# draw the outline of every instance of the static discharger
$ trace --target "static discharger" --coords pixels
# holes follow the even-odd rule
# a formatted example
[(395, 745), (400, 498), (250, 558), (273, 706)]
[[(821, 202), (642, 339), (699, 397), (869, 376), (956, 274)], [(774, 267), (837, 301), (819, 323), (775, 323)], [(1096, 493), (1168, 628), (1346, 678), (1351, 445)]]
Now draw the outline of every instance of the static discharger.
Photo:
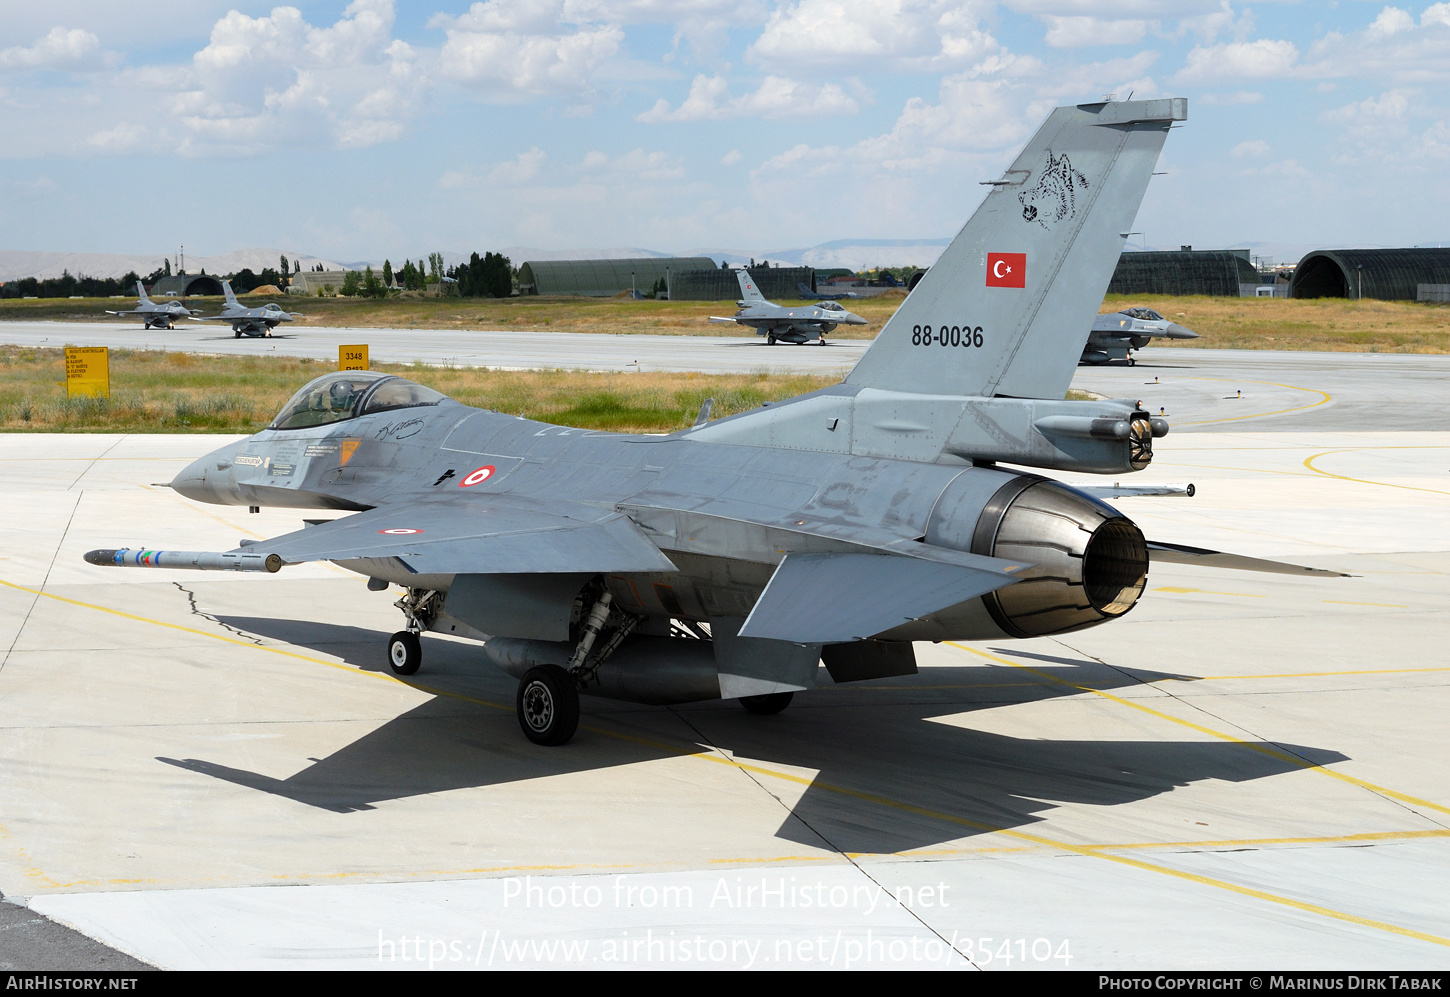
[(92, 565), (158, 568), (188, 568), (202, 570), (261, 571), (276, 573), (283, 565), (283, 559), (277, 554), (250, 553), (167, 551), (147, 549), (101, 549), (87, 552), (83, 558)]

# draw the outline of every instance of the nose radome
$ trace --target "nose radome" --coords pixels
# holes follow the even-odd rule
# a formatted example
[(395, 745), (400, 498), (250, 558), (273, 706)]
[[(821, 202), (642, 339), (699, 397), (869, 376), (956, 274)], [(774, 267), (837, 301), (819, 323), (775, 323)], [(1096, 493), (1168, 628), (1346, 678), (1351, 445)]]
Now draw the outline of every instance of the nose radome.
[(1177, 323), (1170, 323), (1167, 329), (1167, 336), (1171, 339), (1189, 339), (1200, 338), (1197, 333)]
[(185, 497), (198, 501), (217, 503), (230, 488), (232, 481), (232, 463), (242, 444), (234, 444), (218, 450), (194, 461), (185, 467), (169, 484), (172, 489)]

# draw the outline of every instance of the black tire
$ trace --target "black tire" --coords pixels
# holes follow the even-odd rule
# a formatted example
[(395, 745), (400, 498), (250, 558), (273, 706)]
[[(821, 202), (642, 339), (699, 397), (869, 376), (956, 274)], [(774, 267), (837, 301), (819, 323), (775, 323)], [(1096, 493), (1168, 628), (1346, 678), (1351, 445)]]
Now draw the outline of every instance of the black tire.
[(407, 631), (401, 631), (392, 635), (388, 643), (388, 664), (394, 674), (404, 676), (415, 674), (419, 669), (422, 659), (421, 645), (418, 635)]
[(772, 715), (780, 713), (789, 705), (793, 698), (794, 693), (790, 691), (745, 697), (739, 699), (740, 704), (750, 713), (758, 715)]
[(234, 330), (234, 337), (238, 339), (242, 337), (242, 332), (239, 330)]
[(776, 345), (777, 339), (773, 333), (768, 333), (766, 338), (768, 345), (772, 346)]
[(538, 745), (557, 746), (567, 743), (576, 732), (580, 714), (578, 692), (573, 679), (563, 668), (555, 665), (542, 665), (530, 669), (520, 681), (516, 697), (516, 709), (521, 729), (527, 738)]

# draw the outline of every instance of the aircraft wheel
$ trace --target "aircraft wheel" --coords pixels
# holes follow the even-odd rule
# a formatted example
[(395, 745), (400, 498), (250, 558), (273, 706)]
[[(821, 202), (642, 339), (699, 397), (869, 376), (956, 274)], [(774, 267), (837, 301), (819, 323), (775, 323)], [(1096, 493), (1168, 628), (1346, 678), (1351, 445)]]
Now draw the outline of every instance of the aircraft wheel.
[(571, 739), (577, 729), (580, 713), (578, 692), (573, 679), (563, 668), (555, 665), (542, 665), (530, 669), (519, 683), (516, 699), (516, 707), (521, 730), (532, 743), (547, 746), (563, 745)]
[(758, 715), (772, 715), (780, 713), (789, 705), (793, 698), (793, 692), (787, 691), (777, 693), (743, 697), (739, 699), (740, 704), (750, 713)]
[(421, 644), (418, 635), (408, 631), (401, 631), (392, 635), (388, 643), (388, 662), (393, 673), (402, 676), (412, 675), (418, 671), (422, 660)]
[(234, 338), (241, 338), (243, 333), (239, 330), (234, 330)]
[(1136, 366), (1136, 359), (1130, 356), (1128, 360), (1130, 366)]
[(773, 333), (768, 333), (766, 338), (768, 345), (772, 346), (776, 345), (777, 339)]

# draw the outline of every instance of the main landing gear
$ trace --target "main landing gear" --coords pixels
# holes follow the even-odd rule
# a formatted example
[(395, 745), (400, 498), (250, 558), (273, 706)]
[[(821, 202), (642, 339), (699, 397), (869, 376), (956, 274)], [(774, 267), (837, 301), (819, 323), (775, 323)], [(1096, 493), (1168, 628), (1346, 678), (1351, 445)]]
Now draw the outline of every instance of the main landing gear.
[[(567, 667), (546, 664), (530, 668), (520, 681), (516, 697), (516, 710), (521, 730), (531, 742), (544, 746), (558, 746), (567, 743), (576, 732), (580, 716), (579, 693), (593, 678), (598, 668), (636, 627), (638, 618), (630, 614), (611, 610), (612, 597), (609, 590), (590, 586), (579, 607), (589, 606), (587, 613), (582, 613), (579, 638)], [(606, 629), (609, 635), (595, 651), (596, 641)], [(596, 596), (590, 605), (589, 595), (595, 592)]]
[[(516, 711), (521, 730), (532, 743), (547, 746), (565, 745), (575, 734), (580, 717), (579, 692), (593, 679), (598, 668), (614, 652), (640, 621), (631, 614), (611, 609), (612, 596), (599, 584), (587, 587), (580, 603), (579, 637), (567, 667), (547, 663), (530, 668), (520, 680), (516, 695)], [(423, 660), (419, 634), (431, 628), (443, 603), (442, 592), (414, 588), (395, 603), (407, 620), (406, 628), (390, 636), (387, 647), (388, 668), (397, 676), (411, 676), (418, 671)], [(784, 702), (760, 712), (777, 712), (789, 702), (790, 693), (784, 693)], [(755, 697), (763, 701), (779, 699), (779, 695)]]

